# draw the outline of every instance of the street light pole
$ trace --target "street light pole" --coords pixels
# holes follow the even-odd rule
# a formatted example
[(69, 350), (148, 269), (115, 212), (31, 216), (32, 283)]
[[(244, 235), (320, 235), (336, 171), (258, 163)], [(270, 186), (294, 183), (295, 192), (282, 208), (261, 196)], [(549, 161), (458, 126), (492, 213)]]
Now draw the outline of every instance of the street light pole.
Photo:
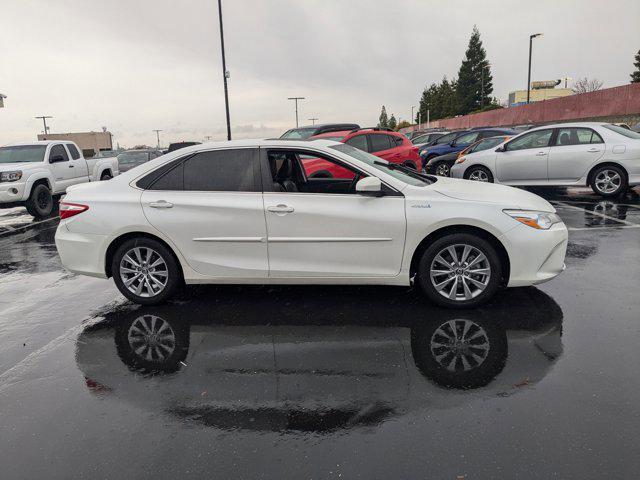
[(414, 113), (415, 106), (412, 106), (411, 109), (411, 123), (413, 124), (415, 120)]
[(225, 105), (226, 115), (227, 135), (227, 139), (231, 141), (230, 115), (229, 110), (228, 89), (227, 80), (230, 76), (230, 75), (226, 68), (226, 63), (224, 43), (223, 24), (221, 1), (222, 0), (218, 0), (219, 19), (220, 33), (220, 38), (222, 59), (223, 77), (224, 87)]
[(298, 120), (298, 100), (302, 100), (306, 98), (304, 97), (288, 97), (288, 100), (293, 100), (295, 101), (295, 105), (296, 123), (296, 127), (297, 129), (299, 125)]
[(538, 33), (530, 35), (529, 50), (528, 72), (527, 93), (527, 102), (525, 103), (529, 104), (530, 102), (531, 71), (532, 51), (532, 41), (534, 38), (544, 35), (541, 33)]
[(163, 131), (164, 130), (158, 129), (154, 129), (153, 131), (156, 133), (157, 137), (157, 146), (158, 150), (160, 148), (160, 144), (159, 133)]
[(48, 127), (46, 123), (46, 119), (54, 118), (52, 116), (48, 116), (44, 115), (42, 116), (38, 116), (34, 117), (37, 119), (41, 119), (43, 120), (44, 134), (47, 135), (49, 130)]

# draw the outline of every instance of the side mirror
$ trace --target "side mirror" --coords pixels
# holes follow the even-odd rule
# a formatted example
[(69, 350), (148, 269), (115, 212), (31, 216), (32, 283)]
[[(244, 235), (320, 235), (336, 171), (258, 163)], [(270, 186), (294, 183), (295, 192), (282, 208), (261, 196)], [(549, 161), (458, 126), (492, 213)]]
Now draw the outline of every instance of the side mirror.
[(57, 154), (57, 155), (50, 156), (49, 161), (49, 163), (53, 163), (65, 161), (65, 158), (61, 155)]
[(366, 177), (362, 179), (357, 182), (355, 188), (356, 192), (362, 195), (378, 197), (383, 196), (382, 183), (380, 179), (376, 177), (370, 176), (372, 177)]
[(506, 150), (506, 145), (502, 145), (495, 149), (495, 152), (501, 153), (499, 152), (505, 152)]

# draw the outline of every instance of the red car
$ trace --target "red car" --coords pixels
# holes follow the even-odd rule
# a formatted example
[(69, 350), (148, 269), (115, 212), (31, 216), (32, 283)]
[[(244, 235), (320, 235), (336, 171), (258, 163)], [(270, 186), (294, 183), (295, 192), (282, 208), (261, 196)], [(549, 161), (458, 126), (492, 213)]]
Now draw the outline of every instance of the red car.
[[(419, 171), (421, 161), (418, 151), (419, 146), (414, 146), (409, 139), (402, 134), (392, 131), (374, 128), (345, 131), (329, 132), (313, 136), (309, 139), (326, 139), (342, 142), (382, 158), (392, 163), (397, 163)], [(313, 178), (339, 178), (346, 179), (353, 178), (353, 173), (334, 164), (321, 159), (303, 156), (301, 158), (307, 176)]]

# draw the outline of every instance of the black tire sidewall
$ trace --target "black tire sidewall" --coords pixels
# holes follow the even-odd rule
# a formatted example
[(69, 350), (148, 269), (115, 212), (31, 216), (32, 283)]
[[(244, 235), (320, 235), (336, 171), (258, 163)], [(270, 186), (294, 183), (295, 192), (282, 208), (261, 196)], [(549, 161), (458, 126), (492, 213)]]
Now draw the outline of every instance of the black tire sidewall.
[[(468, 308), (477, 306), (487, 301), (495, 294), (501, 283), (502, 271), (500, 260), (494, 248), (489, 242), (478, 236), (468, 233), (454, 233), (440, 238), (434, 241), (425, 251), (420, 259), (417, 279), (422, 290), (431, 301), (441, 306), (457, 308)], [(432, 284), (429, 273), (431, 264), (435, 256), (445, 247), (454, 244), (467, 244), (478, 248), (488, 259), (491, 269), (491, 277), (489, 283), (483, 292), (476, 297), (467, 301), (456, 301), (445, 298), (438, 292)]]
[[(161, 243), (152, 238), (132, 238), (120, 245), (113, 256), (111, 270), (114, 281), (120, 292), (127, 298), (135, 303), (142, 305), (153, 305), (161, 303), (172, 297), (183, 282), (181, 267), (170, 250)], [(122, 281), (119, 271), (120, 262), (124, 254), (134, 247), (147, 247), (151, 248), (161, 255), (167, 265), (169, 276), (165, 289), (159, 294), (153, 297), (140, 297), (129, 291)]]
[[(29, 213), (33, 216), (37, 218), (41, 218), (49, 216), (52, 212), (54, 207), (53, 202), (54, 204), (53, 197), (49, 188), (41, 183), (34, 186), (27, 201), (25, 205)], [(42, 190), (46, 191), (49, 197), (48, 208), (44, 210), (38, 205), (37, 197)]]
[[(593, 173), (591, 180), (591, 187), (594, 192), (599, 195), (606, 198), (610, 198), (619, 196), (627, 190), (628, 182), (627, 177), (625, 173), (622, 168), (615, 166), (603, 166), (596, 169)], [(610, 193), (606, 193), (602, 192), (597, 189), (595, 181), (596, 177), (602, 170), (614, 170), (620, 175), (622, 180), (619, 189), (614, 192)]]

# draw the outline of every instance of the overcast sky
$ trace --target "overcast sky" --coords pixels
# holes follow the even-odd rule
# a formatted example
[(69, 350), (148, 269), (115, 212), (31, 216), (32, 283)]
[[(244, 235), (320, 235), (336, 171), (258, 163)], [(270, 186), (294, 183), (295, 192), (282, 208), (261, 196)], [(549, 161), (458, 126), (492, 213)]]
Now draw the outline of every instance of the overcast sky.
[[(223, 7), (233, 138), (274, 136), (295, 125), (293, 102), (287, 101), (288, 96), (306, 96), (300, 107), (301, 124), (311, 123), (306, 119), (319, 116), (320, 122), (355, 121), (364, 126), (375, 125), (382, 104), (397, 117), (408, 119), (425, 85), (457, 74), (474, 23), (478, 26), (494, 75), (494, 95), (505, 100), (509, 91), (526, 88), (528, 34), (544, 31), (544, 37), (535, 40), (532, 80), (587, 76), (602, 79), (605, 88), (628, 83), (634, 56), (640, 47), (640, 0), (497, 1), (339, 0), (223, 0)], [(0, 144), (34, 139), (43, 127), (34, 115), (52, 115), (51, 132), (100, 130), (105, 125), (121, 145), (156, 144), (153, 129), (163, 129), (162, 142), (226, 138), (217, 6), (217, 0), (0, 0), (0, 93), (7, 95), (6, 108), (0, 110)]]

